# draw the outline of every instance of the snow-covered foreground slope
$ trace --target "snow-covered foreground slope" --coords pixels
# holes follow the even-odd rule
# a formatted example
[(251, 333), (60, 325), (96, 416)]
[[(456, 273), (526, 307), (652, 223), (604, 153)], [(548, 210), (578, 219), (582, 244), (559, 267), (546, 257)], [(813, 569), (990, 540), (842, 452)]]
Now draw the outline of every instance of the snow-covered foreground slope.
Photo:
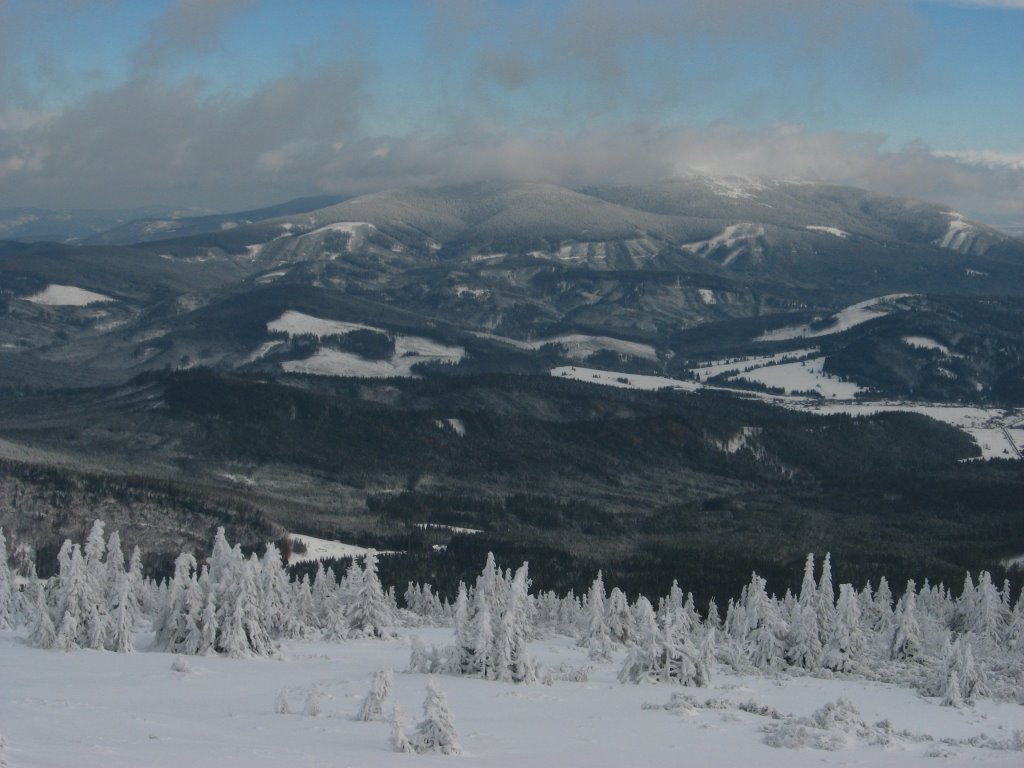
[[(29, 648), (18, 633), (0, 632), (0, 731), (8, 743), (0, 758), (19, 768), (50, 766), (250, 766), (404, 766), (418, 757), (392, 752), (386, 723), (353, 721), (377, 669), (395, 669), (394, 686), (385, 710), (398, 703), (409, 728), (421, 718), (427, 675), (401, 673), (409, 661), (409, 629), (395, 641), (355, 640), (339, 644), (316, 641), (285, 642), (278, 658), (241, 660), (144, 652), (128, 655), (94, 651), (56, 652)], [(983, 700), (968, 710), (944, 707), (909, 690), (884, 684), (803, 677), (780, 680), (732, 675), (719, 668), (711, 687), (697, 689), (666, 685), (629, 685), (616, 682), (622, 653), (609, 662), (594, 664), (589, 682), (522, 685), (448, 676), (436, 678), (447, 696), (464, 753), (462, 757), (420, 756), (423, 765), (464, 764), (487, 766), (672, 766), (684, 764), (725, 766), (916, 765), (926, 756), (943, 756), (943, 765), (1020, 766), (1022, 752), (964, 745), (964, 740), (984, 735), (1006, 747), (1024, 725), (1024, 706)], [(873, 745), (841, 724), (826, 731), (836, 750), (777, 748), (765, 743), (768, 728), (811, 741), (823, 734), (785, 715), (803, 719), (839, 697), (849, 701), (868, 725), (887, 719), (896, 733), (888, 745)], [(532, 642), (531, 653), (549, 667), (589, 664), (585, 650), (566, 637)], [(309, 692), (320, 691), (321, 715), (275, 714), (275, 702), (282, 688), (292, 711), (301, 712)], [(449, 629), (420, 629), (418, 633), (429, 643), (447, 643), (452, 635)], [(643, 704), (666, 705), (674, 692), (699, 705), (647, 710)], [(785, 716), (781, 720), (751, 711), (749, 701)]]

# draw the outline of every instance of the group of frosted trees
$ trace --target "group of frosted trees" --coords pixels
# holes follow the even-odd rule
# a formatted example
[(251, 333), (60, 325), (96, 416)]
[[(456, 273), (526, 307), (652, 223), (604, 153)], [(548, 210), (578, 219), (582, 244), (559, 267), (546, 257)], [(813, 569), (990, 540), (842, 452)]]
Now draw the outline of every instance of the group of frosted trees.
[(514, 574), (509, 570), (502, 572), (497, 566), (492, 554), (488, 554), (486, 563), (472, 591), (461, 582), (452, 613), (455, 626), (455, 641), (453, 645), (440, 649), (425, 647), (415, 638), (409, 670), (419, 672), (443, 672), (513, 682), (533, 682), (536, 678), (536, 668), (529, 655), (528, 642), (534, 635), (536, 605), (529, 593), (528, 565), (524, 563)]
[(253, 554), (246, 558), (238, 545), (230, 546), (219, 528), (209, 560), (200, 568), (193, 554), (178, 555), (172, 578), (159, 583), (143, 578), (140, 553), (136, 546), (127, 569), (117, 532), (104, 539), (104, 523), (96, 521), (83, 546), (66, 540), (58, 555), (58, 574), (45, 582), (30, 576), (23, 591), (15, 591), (7, 564), (6, 546), (0, 534), (0, 629), (22, 622), (29, 628), (29, 641), (38, 647), (68, 650), (84, 648), (131, 652), (143, 618), (150, 618), (156, 649), (191, 655), (218, 653), (233, 657), (271, 655), (276, 640), (308, 637), (317, 634), (334, 641), (358, 637), (389, 637), (396, 623), (394, 595), (384, 592), (378, 577), (376, 556), (372, 551), (350, 567), (340, 581), (321, 566), (312, 586), (307, 578), (291, 581), (275, 545), (268, 544), (262, 557)]
[[(968, 575), (957, 598), (944, 585), (919, 587), (911, 580), (896, 603), (884, 576), (874, 590), (870, 584), (857, 591), (851, 584), (833, 585), (830, 558), (826, 556), (817, 575), (813, 555), (808, 556), (799, 594), (769, 595), (766, 581), (755, 574), (737, 598), (728, 601), (723, 618), (713, 599), (703, 615), (675, 583), (656, 609), (644, 595), (631, 604), (617, 587), (607, 593), (600, 574), (584, 596), (527, 593), (526, 565), (514, 574), (498, 570), (490, 556), (474, 587), (461, 586), (452, 613), (455, 626), (454, 644), (443, 648), (426, 648), (414, 640), (410, 669), (520, 682), (534, 680), (542, 673), (530, 660), (524, 640), (553, 633), (574, 636), (593, 661), (609, 661), (615, 651), (625, 651), (618, 678), (623, 682), (665, 682), (688, 686), (707, 686), (715, 661), (742, 673), (769, 674), (796, 672), (829, 675), (850, 674), (912, 686), (955, 707), (985, 695), (1021, 700), (1024, 689), (1024, 599), (1012, 600), (1008, 582), (997, 588), (986, 571), (975, 581)], [(409, 607), (427, 619), (446, 620), (445, 607), (422, 586), (412, 584), (406, 594)]]
[(102, 522), (96, 522), (83, 546), (65, 541), (58, 554), (58, 573), (44, 583), (30, 573), (23, 590), (16, 590), (8, 565), (6, 540), (0, 529), (0, 630), (22, 623), (29, 627), (29, 640), (39, 647), (69, 650), (87, 648), (129, 652), (134, 649), (134, 637), (142, 612), (139, 597), (143, 588), (141, 557), (137, 546), (127, 567), (117, 532), (105, 540)]
[(105, 539), (103, 523), (96, 522), (83, 545), (66, 541), (60, 550), (57, 574), (45, 582), (29, 577), (18, 590), (7, 564), (6, 542), (0, 530), (0, 630), (24, 623), (35, 646), (63, 649), (92, 648), (131, 652), (143, 620), (151, 621), (155, 648), (183, 654), (268, 655), (279, 639), (314, 637), (337, 641), (361, 637), (388, 638), (399, 625), (454, 626), (453, 643), (437, 649), (414, 639), (409, 670), (524, 683), (551, 676), (530, 657), (529, 641), (554, 634), (573, 636), (595, 663), (624, 658), (618, 677), (625, 683), (660, 682), (691, 686), (708, 685), (716, 662), (743, 673), (849, 674), (908, 685), (957, 707), (986, 695), (1019, 699), (1024, 688), (1024, 599), (1013, 600), (1008, 582), (997, 588), (987, 571), (966, 580), (956, 597), (945, 586), (908, 583), (897, 601), (885, 579), (857, 590), (849, 583), (834, 587), (828, 555), (816, 574), (814, 557), (808, 556), (799, 593), (775, 597), (756, 573), (722, 614), (713, 599), (702, 614), (675, 582), (656, 607), (643, 595), (631, 603), (618, 587), (607, 592), (600, 573), (585, 594), (531, 593), (527, 564), (514, 571), (500, 569), (491, 555), (473, 585), (461, 584), (453, 604), (441, 598), (427, 585), (409, 584), (401, 611), (393, 594), (382, 589), (374, 553), (354, 562), (340, 578), (321, 564), (315, 578), (290, 579), (275, 545), (247, 558), (218, 531), (210, 557), (201, 566), (191, 553), (178, 556), (172, 578), (160, 583), (144, 579), (137, 547), (126, 566), (117, 532)]

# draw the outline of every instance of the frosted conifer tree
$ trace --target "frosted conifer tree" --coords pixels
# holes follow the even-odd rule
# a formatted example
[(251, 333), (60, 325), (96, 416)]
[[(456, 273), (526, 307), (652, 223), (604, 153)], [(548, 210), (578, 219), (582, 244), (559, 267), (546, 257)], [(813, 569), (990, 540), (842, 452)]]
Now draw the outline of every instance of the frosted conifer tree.
[(479, 602), (473, 621), (472, 630), (473, 647), (471, 655), (463, 670), (465, 674), (475, 674), (487, 679), (493, 679), (496, 675), (496, 666), (494, 636), (491, 612), (487, 602), (478, 592), (476, 598)]
[(175, 560), (174, 574), (170, 584), (166, 603), (160, 616), (154, 626), (157, 641), (167, 652), (176, 653), (186, 652), (186, 640), (189, 634), (190, 622), (194, 622), (197, 618), (194, 613), (196, 585), (194, 575), (196, 564), (195, 557), (189, 553), (182, 553)]
[(15, 609), (15, 594), (13, 578), (8, 563), (8, 556), (6, 539), (2, 527), (0, 527), (0, 630), (13, 628), (16, 616)]
[(912, 580), (907, 583), (906, 589), (897, 606), (895, 618), (895, 628), (890, 646), (890, 658), (894, 660), (903, 660), (915, 658), (921, 654), (921, 631), (916, 615), (916, 600), (915, 585)]
[(411, 741), (417, 753), (438, 752), (448, 755), (461, 754), (461, 747), (459, 743), (452, 716), (445, 697), (434, 678), (430, 678), (427, 688), (427, 697), (424, 704), (424, 718), (418, 725)]
[(400, 709), (397, 704), (392, 708), (391, 719), (391, 728), (390, 741), (395, 751), (402, 753), (415, 753), (415, 747), (405, 732)]
[(821, 661), (822, 649), (819, 638), (819, 629), (815, 607), (810, 604), (805, 604), (801, 601), (796, 604), (786, 640), (786, 658), (792, 665), (809, 670), (817, 669)]
[(260, 564), (260, 614), (268, 633), (274, 637), (282, 637), (289, 624), (289, 614), (292, 610), (291, 590), (287, 573), (283, 567), (280, 551), (274, 543), (268, 542), (265, 546), (265, 551)]
[(350, 633), (357, 637), (389, 638), (395, 636), (392, 629), (395, 620), (391, 604), (382, 587), (377, 572), (377, 556), (375, 551), (371, 549), (365, 555), (361, 574), (357, 577), (359, 583), (352, 585), (355, 593), (347, 612)]
[(374, 674), (370, 689), (356, 717), (357, 721), (384, 721), (383, 705), (389, 694), (393, 685), (393, 675), (391, 670), (380, 670)]
[(822, 646), (826, 644), (832, 636), (834, 632), (836, 617), (836, 609), (834, 589), (832, 578), (830, 553), (826, 553), (822, 565), (822, 569), (816, 591), (814, 604), (819, 631), (819, 639)]
[(612, 644), (605, 618), (605, 594), (602, 573), (599, 571), (587, 595), (587, 612), (586, 625), (582, 634), (579, 644), (590, 648), (589, 655), (592, 660), (599, 661), (607, 661), (611, 658)]
[(842, 672), (851, 672), (857, 668), (865, 647), (866, 642), (861, 623), (859, 602), (853, 587), (844, 583), (840, 588), (840, 595), (837, 609), (835, 625), (832, 634), (824, 651), (824, 666), (829, 669)]
[(526, 605), (528, 598), (528, 566), (525, 562), (516, 572), (509, 589), (506, 607), (494, 639), (494, 652), (495, 674), (497, 679), (515, 682), (533, 682), (535, 678), (535, 670), (527, 648), (528, 624)]
[(783, 639), (788, 631), (781, 617), (776, 601), (766, 594), (766, 581), (755, 574), (747, 588), (746, 613), (744, 624), (747, 633), (743, 642), (748, 660), (755, 668), (766, 671), (774, 671), (782, 669), (785, 664)]
[(605, 606), (605, 622), (609, 636), (614, 643), (625, 645), (633, 641), (635, 634), (635, 629), (633, 625), (632, 616), (625, 594), (617, 587), (611, 590)]
[(56, 643), (56, 631), (45, 600), (45, 592), (41, 589), (37, 589), (36, 596), (30, 626), (29, 642), (36, 647), (46, 649), (54, 648)]
[(93, 591), (81, 549), (77, 544), (71, 546), (70, 560), (60, 562), (64, 571), (60, 576), (57, 600), (58, 610), (57, 635), (54, 647), (64, 650), (70, 650), (82, 647), (98, 649), (103, 647), (106, 633), (105, 615), (101, 612), (100, 600)]
[(134, 635), (136, 627), (136, 618), (139, 612), (128, 573), (124, 571), (123, 566), (113, 588), (115, 592), (110, 617), (109, 650), (124, 653), (130, 653), (134, 651)]

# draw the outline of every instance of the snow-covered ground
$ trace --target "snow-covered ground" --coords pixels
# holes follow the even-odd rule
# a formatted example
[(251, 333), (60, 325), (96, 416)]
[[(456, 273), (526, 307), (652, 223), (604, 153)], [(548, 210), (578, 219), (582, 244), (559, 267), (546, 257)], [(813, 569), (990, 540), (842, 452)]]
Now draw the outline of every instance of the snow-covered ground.
[(758, 383), (774, 388), (781, 388), (788, 394), (811, 391), (816, 392), (827, 398), (847, 399), (855, 397), (863, 389), (854, 383), (846, 382), (823, 372), (825, 357), (819, 357), (803, 361), (784, 363), (758, 368), (752, 371), (735, 375), (732, 379)]
[[(13, 768), (143, 766), (150, 768), (247, 766), (345, 766), (466, 765), (517, 768), (524, 766), (756, 766), (765, 768), (833, 765), (885, 767), (923, 764), (924, 757), (939, 756), (944, 766), (1021, 766), (1022, 752), (968, 746), (963, 741), (983, 734), (1006, 744), (1024, 724), (1024, 706), (983, 700), (967, 709), (945, 707), (910, 690), (878, 683), (800, 677), (783, 680), (729, 674), (719, 667), (710, 687), (697, 689), (666, 685), (629, 685), (616, 682), (622, 651), (610, 662), (594, 663), (568, 638), (534, 641), (530, 653), (547, 667), (593, 665), (589, 681), (523, 685), (449, 676), (436, 677), (446, 696), (464, 753), (461, 757), (417, 756), (391, 752), (387, 723), (353, 721), (376, 671), (387, 667), (396, 671), (386, 710), (398, 703), (408, 728), (421, 718), (427, 675), (402, 673), (409, 661), (409, 637), (414, 632), (430, 643), (450, 643), (451, 629), (401, 630), (398, 640), (286, 641), (275, 660), (176, 656), (154, 652), (123, 654), (84, 650), (65, 653), (30, 648), (17, 633), (0, 631), (0, 731), (8, 743), (0, 758)], [(840, 698), (850, 701), (867, 724), (888, 720), (899, 734), (888, 746), (872, 745), (840, 726), (826, 732), (837, 749), (769, 747), (765, 730), (789, 726), (798, 737), (802, 728), (795, 721)], [(275, 702), (282, 689), (292, 712), (301, 713), (308, 693), (320, 691), (320, 715), (275, 714)], [(748, 701), (775, 710), (782, 720), (752, 712)], [(693, 702), (662, 709), (676, 692)]]
[[(298, 540), (306, 547), (306, 551), (300, 554), (293, 551), (289, 557), (288, 565), (292, 565), (297, 563), (336, 558), (355, 558), (365, 556), (370, 550), (366, 548), (331, 540), (322, 539), (303, 534), (288, 533), (287, 538), (291, 540)], [(378, 552), (378, 554), (390, 554), (385, 552)]]
[(841, 229), (829, 226), (815, 225), (808, 225), (804, 228), (811, 231), (819, 232), (832, 235), (841, 239), (845, 239), (849, 237), (849, 233)]
[(267, 329), (271, 332), (281, 332), (290, 336), (301, 335), (311, 335), (319, 337), (335, 335), (343, 335), (355, 330), (379, 330), (363, 324), (323, 319), (308, 315), (300, 312), (290, 310), (285, 312), (277, 319), (267, 323)]
[(935, 350), (948, 357), (955, 356), (947, 346), (929, 337), (917, 336), (906, 336), (902, 338), (903, 343), (913, 348), (929, 350)]
[(563, 366), (552, 370), (551, 375), (559, 377), (616, 387), (654, 391), (665, 388), (689, 391), (696, 391), (701, 388), (700, 384), (665, 377), (635, 374), (631, 374), (587, 368), (576, 366)]
[(113, 301), (113, 299), (102, 294), (73, 286), (54, 284), (50, 284), (43, 291), (24, 298), (28, 302), (46, 306), (86, 306), (97, 303), (104, 303)]
[(738, 373), (800, 359), (818, 353), (819, 347), (808, 348), (783, 352), (768, 356), (744, 357), (706, 362), (690, 370), (704, 380), (725, 373)]
[(817, 330), (808, 325), (793, 326), (769, 331), (756, 338), (757, 342), (772, 342), (789, 340), (799, 338), (814, 338), (842, 332), (868, 321), (888, 314), (888, 309), (878, 307), (880, 304), (909, 296), (911, 294), (892, 294), (866, 300), (847, 307), (833, 315), (834, 322), (826, 327)]
[[(450, 347), (432, 340), (416, 336), (394, 335), (395, 352), (389, 360), (367, 360), (358, 355), (329, 348), (322, 348), (306, 360), (282, 362), (282, 369), (287, 372), (334, 376), (372, 377), (412, 377), (412, 366), (422, 362), (458, 363), (464, 356), (466, 351), (461, 347)], [(289, 310), (267, 325), (268, 331), (285, 333), (290, 336), (311, 335), (321, 338), (325, 336), (343, 335), (356, 330), (367, 330), (388, 334), (386, 330), (363, 324), (324, 319)], [(253, 353), (252, 360), (266, 353), (265, 344)]]
[(572, 359), (582, 360), (599, 351), (609, 351), (648, 360), (657, 360), (657, 353), (652, 345), (623, 340), (612, 337), (580, 334), (569, 334), (534, 340), (520, 340), (478, 332), (474, 336), (505, 344), (523, 350), (537, 350), (547, 345), (553, 344), (561, 346), (566, 356)]

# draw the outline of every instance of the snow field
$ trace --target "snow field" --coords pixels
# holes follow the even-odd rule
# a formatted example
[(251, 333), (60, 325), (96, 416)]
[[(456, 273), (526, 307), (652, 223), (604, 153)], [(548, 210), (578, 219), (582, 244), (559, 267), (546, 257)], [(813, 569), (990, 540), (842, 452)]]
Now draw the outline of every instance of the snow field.
[(866, 300), (850, 306), (833, 315), (835, 322), (825, 328), (814, 330), (808, 325), (793, 326), (766, 332), (753, 340), (760, 342), (770, 342), (781, 341), (799, 338), (814, 338), (839, 333), (871, 320), (888, 314), (888, 310), (877, 308), (880, 303), (907, 297), (911, 294), (892, 294)]
[(733, 359), (711, 361), (690, 369), (704, 380), (724, 373), (739, 373), (749, 369), (761, 368), (788, 361), (797, 360), (820, 352), (818, 347), (813, 347), (783, 352), (768, 356), (745, 357)]
[(69, 306), (82, 307), (97, 303), (111, 302), (115, 300), (99, 293), (72, 286), (56, 284), (50, 284), (43, 291), (24, 298), (29, 302), (45, 306)]
[[(458, 363), (464, 356), (466, 351), (461, 347), (450, 347), (426, 338), (391, 334), (383, 329), (356, 323), (322, 319), (294, 311), (286, 311), (278, 319), (267, 323), (268, 331), (285, 333), (290, 336), (311, 335), (321, 338), (325, 336), (343, 335), (356, 330), (368, 330), (395, 336), (395, 353), (389, 360), (367, 360), (355, 354), (323, 347), (306, 360), (283, 362), (281, 368), (287, 372), (334, 376), (375, 377), (412, 377), (412, 366), (422, 362)], [(253, 353), (252, 360), (257, 359), (266, 344)]]
[[(291, 540), (298, 540), (306, 546), (306, 552), (302, 554), (292, 552), (287, 563), (291, 565), (303, 562), (335, 558), (364, 557), (371, 549), (331, 540), (327, 540), (302, 534), (288, 533), (287, 538)], [(391, 554), (387, 552), (378, 552), (378, 554)]]
[(733, 376), (732, 379), (759, 383), (769, 387), (780, 387), (788, 394), (806, 391), (816, 391), (828, 398), (839, 399), (853, 398), (862, 388), (851, 382), (844, 382), (823, 372), (825, 357), (819, 357), (804, 361), (776, 364)]
[(819, 232), (832, 235), (839, 238), (844, 239), (849, 238), (849, 233), (841, 229), (829, 226), (813, 225), (808, 225), (804, 228), (810, 231)]
[[(0, 678), (5, 680), (0, 715), (8, 745), (4, 758), (18, 767), (131, 765), (161, 768), (176, 766), (398, 766), (413, 758), (390, 751), (387, 723), (353, 721), (377, 669), (395, 669), (394, 686), (384, 711), (398, 703), (408, 732), (420, 718), (428, 676), (404, 673), (413, 632), (434, 645), (450, 642), (451, 629), (402, 630), (399, 640), (354, 640), (339, 644), (316, 641), (284, 642), (279, 658), (242, 660), (142, 652), (130, 655), (93, 651), (51, 652), (30, 648), (13, 632), (0, 632)], [(727, 674), (719, 667), (711, 687), (696, 689), (667, 685), (625, 685), (615, 680), (622, 653), (605, 663), (592, 663), (569, 637), (532, 642), (531, 653), (547, 666), (593, 664), (589, 682), (522, 685), (451, 676), (435, 678), (447, 696), (466, 762), (483, 766), (676, 766), (684, 755), (688, 764), (732, 766), (913, 765), (936, 746), (934, 742), (902, 743), (888, 749), (855, 742), (840, 751), (777, 749), (764, 744), (765, 717), (734, 709), (698, 709), (686, 712), (642, 709), (644, 704), (664, 705), (673, 693), (740, 704), (751, 700), (803, 718), (840, 696), (850, 701), (868, 723), (889, 718), (895, 728), (933, 737), (963, 739), (983, 732), (1005, 738), (1024, 726), (1024, 708), (984, 700), (968, 711), (941, 706), (910, 691), (883, 684), (806, 677), (781, 680)], [(1019, 766), (1022, 754), (954, 745), (944, 765)], [(291, 711), (301, 713), (306, 696), (315, 689), (321, 692), (321, 715), (274, 714), (275, 698), (283, 688)], [(425, 765), (445, 765), (447, 758), (430, 754)], [(176, 658), (187, 672), (171, 669)]]
[(569, 334), (537, 340), (520, 340), (483, 333), (473, 333), (478, 337), (505, 344), (523, 350), (537, 350), (549, 344), (560, 345), (569, 358), (582, 360), (599, 351), (608, 351), (649, 360), (657, 360), (657, 354), (655, 348), (649, 344), (627, 341), (611, 337), (580, 334)]

